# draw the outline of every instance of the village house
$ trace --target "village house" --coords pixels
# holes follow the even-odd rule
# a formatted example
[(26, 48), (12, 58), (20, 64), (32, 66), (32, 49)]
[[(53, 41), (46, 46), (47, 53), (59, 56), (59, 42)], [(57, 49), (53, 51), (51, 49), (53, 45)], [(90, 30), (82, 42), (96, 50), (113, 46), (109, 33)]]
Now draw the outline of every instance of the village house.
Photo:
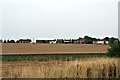
[(49, 40), (49, 43), (52, 44), (56, 44), (57, 41), (55, 39), (53, 40)]
[(83, 39), (72, 39), (71, 42), (73, 44), (85, 44), (85, 40)]
[(85, 40), (83, 39), (79, 39), (79, 43), (81, 44), (85, 44)]
[(101, 41), (97, 41), (98, 44), (104, 44), (104, 41), (100, 40)]
[(105, 45), (109, 44), (109, 41), (101, 40), (97, 41), (93, 41), (93, 44), (107, 44)]
[(71, 44), (72, 42), (72, 40), (70, 39), (65, 39), (64, 42), (64, 44)]
[(104, 41), (103, 40), (99, 40), (97, 41), (93, 41), (93, 44), (104, 44)]

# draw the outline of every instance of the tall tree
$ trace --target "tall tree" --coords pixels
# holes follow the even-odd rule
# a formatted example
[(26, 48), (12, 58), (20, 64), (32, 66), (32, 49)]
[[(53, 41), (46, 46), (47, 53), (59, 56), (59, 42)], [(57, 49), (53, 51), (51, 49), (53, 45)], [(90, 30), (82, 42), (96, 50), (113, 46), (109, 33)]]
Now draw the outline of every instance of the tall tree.
[(92, 44), (93, 42), (93, 41), (92, 37), (86, 36), (84, 36), (85, 42), (87, 44)]
[(110, 38), (108, 37), (106, 37), (102, 40), (109, 41)]

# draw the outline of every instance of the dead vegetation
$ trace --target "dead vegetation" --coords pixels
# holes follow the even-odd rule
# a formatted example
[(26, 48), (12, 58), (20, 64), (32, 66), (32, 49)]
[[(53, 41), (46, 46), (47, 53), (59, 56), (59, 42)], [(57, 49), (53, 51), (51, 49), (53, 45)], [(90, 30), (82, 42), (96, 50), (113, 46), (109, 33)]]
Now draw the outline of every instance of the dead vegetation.
[(90, 58), (88, 59), (81, 59), (73, 61), (56, 61), (40, 62), (4, 62), (2, 68), (2, 77), (7, 78), (114, 78), (118, 77), (118, 59), (116, 58)]

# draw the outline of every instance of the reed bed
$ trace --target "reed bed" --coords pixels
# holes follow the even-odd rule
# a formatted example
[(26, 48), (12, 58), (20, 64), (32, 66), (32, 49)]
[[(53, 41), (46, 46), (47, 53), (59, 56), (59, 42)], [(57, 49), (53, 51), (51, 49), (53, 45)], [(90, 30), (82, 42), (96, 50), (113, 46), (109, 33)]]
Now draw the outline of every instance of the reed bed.
[(118, 67), (119, 65), (118, 63), (119, 59), (117, 58), (86, 58), (87, 59), (82, 59), (71, 61), (67, 61), (55, 60), (44, 62), (26, 62), (4, 62), (2, 66), (2, 77), (5, 78), (118, 78), (119, 76), (119, 71)]

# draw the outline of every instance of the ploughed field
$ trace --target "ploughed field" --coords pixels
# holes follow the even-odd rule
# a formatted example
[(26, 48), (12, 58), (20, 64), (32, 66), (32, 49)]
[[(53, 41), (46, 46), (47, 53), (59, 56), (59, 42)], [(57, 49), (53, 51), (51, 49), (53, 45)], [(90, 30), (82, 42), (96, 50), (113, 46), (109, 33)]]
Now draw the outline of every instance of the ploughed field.
[(109, 45), (105, 45), (89, 44), (27, 44), (23, 43), (25, 44), (19, 43), (3, 43), (2, 46), (2, 53), (5, 54), (71, 54), (75, 53), (73, 54), (86, 53), (107, 53), (107, 49), (109, 48)]

